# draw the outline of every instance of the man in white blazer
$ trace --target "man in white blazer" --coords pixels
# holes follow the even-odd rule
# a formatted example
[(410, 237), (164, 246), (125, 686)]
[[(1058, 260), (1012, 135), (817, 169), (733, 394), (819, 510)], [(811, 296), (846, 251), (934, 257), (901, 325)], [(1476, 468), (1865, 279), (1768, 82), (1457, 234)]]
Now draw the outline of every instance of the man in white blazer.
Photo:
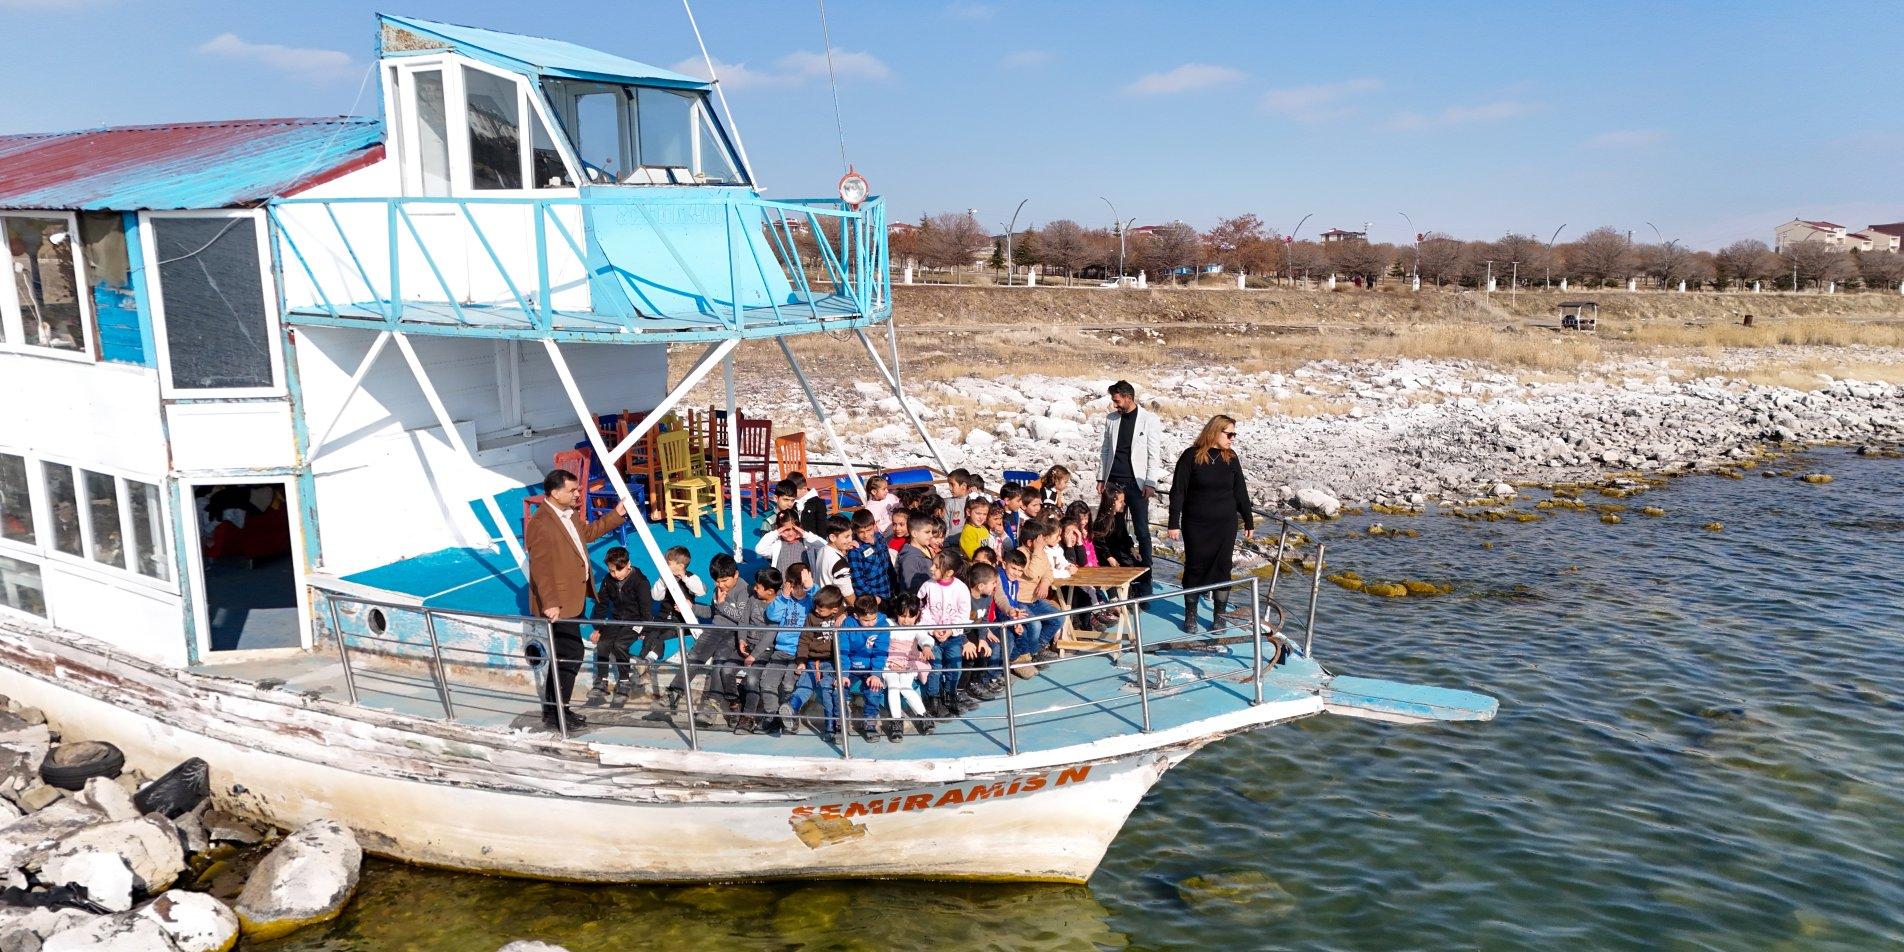
[[(1152, 564), (1152, 546), (1148, 509), (1165, 466), (1161, 423), (1156, 414), (1137, 405), (1133, 384), (1121, 380), (1109, 386), (1108, 393), (1114, 409), (1106, 416), (1101, 449), (1098, 489), (1100, 499), (1108, 492), (1121, 494), (1134, 525), (1134, 534), (1141, 564), (1147, 567)], [(1147, 595), (1151, 590), (1151, 579), (1148, 574), (1132, 585), (1132, 595)]]

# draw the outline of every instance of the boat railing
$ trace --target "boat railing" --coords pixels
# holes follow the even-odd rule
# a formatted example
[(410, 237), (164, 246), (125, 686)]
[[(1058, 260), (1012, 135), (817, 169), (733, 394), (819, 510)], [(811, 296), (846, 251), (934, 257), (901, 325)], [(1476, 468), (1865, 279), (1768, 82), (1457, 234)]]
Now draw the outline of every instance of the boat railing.
[(284, 303), (291, 322), (477, 336), (544, 336), (593, 340), (616, 339), (616, 335), (700, 329), (730, 332), (809, 321), (882, 317), (891, 311), (885, 209), (879, 197), (850, 208), (837, 199), (768, 200), (745, 188), (637, 189), (587, 189), (581, 195), (543, 198), (452, 196), (290, 198), (274, 200), (265, 208), (279, 243)]
[[(1214, 706), (1219, 710), (1265, 703), (1265, 680), (1282, 660), (1310, 654), (1322, 562), (1312, 574), (1301, 646), (1285, 630), (1285, 610), (1274, 596), (1281, 560), (1266, 579), (1258, 574), (1188, 590), (1172, 590), (967, 627), (998, 634), (1005, 651), (959, 666), (914, 672), (922, 684), (939, 671), (989, 670), (1003, 676), (998, 708), (912, 719), (977, 733), (1006, 755), (1076, 743), (1080, 733), (1049, 727), (1097, 711), (1123, 720), (1131, 732), (1147, 733), (1156, 728), (1153, 704), (1208, 685), (1228, 693)], [(341, 668), (346, 697), (354, 705), (429, 717), (481, 727), (508, 728), (538, 724), (548, 664), (558, 657), (552, 621), (544, 618), (430, 607), (314, 584), (313, 594)], [(654, 710), (631, 709), (639, 726), (663, 726), (689, 750), (707, 749), (707, 715), (748, 716), (747, 712), (703, 711), (701, 679), (712, 684), (736, 674), (731, 665), (690, 661), (688, 638), (751, 635), (759, 629), (683, 621), (614, 622), (574, 619), (601, 632), (623, 624), (643, 634), (662, 632), (673, 650), (652, 661), (632, 659), (652, 681)], [(1080, 620), (1108, 610), (1118, 616), (1128, 637), (1047, 660), (1010, 660), (1010, 627), (1055, 622), (1077, 629)], [(836, 636), (831, 671), (812, 670), (812, 692), (833, 695), (820, 714), (779, 715), (813, 732), (834, 721), (840, 729), (833, 747), (842, 758), (856, 756), (848, 700), (865, 694), (867, 675), (885, 676), (880, 669), (850, 667)], [(1180, 605), (1184, 596), (1220, 594), (1248, 609), (1191, 634), (1175, 630), (1162, 638), (1144, 632), (1143, 617), (1157, 607)], [(897, 637), (944, 630), (945, 626), (917, 625), (881, 628)], [(566, 741), (573, 736), (565, 708), (557, 706), (556, 732)], [(678, 708), (659, 705), (663, 681), (681, 696)], [(615, 736), (591, 731), (591, 739), (617, 743)], [(1071, 668), (1094, 663), (1098, 674)], [(625, 743), (654, 743), (643, 735)], [(757, 678), (764, 668), (744, 669)]]

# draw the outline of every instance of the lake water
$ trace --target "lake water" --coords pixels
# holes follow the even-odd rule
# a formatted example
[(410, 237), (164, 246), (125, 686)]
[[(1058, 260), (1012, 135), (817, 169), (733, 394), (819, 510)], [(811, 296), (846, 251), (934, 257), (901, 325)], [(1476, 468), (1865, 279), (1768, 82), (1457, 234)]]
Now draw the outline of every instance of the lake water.
[[(1500, 718), (1486, 724), (1402, 727), (1325, 716), (1220, 742), (1166, 775), (1141, 805), (1086, 887), (857, 882), (680, 888), (590, 887), (507, 881), (370, 862), (359, 897), (340, 921), (264, 947), (276, 950), (492, 950), (511, 938), (539, 938), (582, 952), (634, 947), (932, 949), (1209, 948), (1384, 949), (1448, 948), (1871, 949), (1904, 944), (1904, 465), (1822, 449), (1802, 465), (1837, 477), (1826, 486), (1781, 479), (1692, 477), (1634, 499), (1620, 526), (1570, 511), (1537, 523), (1473, 523), (1442, 517), (1373, 517), (1422, 531), (1420, 539), (1339, 538), (1330, 561), (1370, 578), (1418, 578), (1455, 583), (1451, 596), (1389, 600), (1324, 587), (1316, 655), (1335, 671), (1476, 689), (1501, 698)], [(1317, 530), (1326, 540), (1372, 521), (1360, 516)], [(1638, 515), (1641, 504), (1666, 508), (1663, 518)]]

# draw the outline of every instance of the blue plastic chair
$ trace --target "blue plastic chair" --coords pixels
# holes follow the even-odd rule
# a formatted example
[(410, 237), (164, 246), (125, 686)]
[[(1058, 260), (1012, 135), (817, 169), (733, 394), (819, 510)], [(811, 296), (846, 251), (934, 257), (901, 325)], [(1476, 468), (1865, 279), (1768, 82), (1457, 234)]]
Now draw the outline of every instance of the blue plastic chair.
[(1005, 469), (1002, 473), (1002, 481), (1007, 482), (1015, 482), (1021, 484), (1027, 484), (1040, 478), (1041, 474), (1036, 471), (1017, 469)]

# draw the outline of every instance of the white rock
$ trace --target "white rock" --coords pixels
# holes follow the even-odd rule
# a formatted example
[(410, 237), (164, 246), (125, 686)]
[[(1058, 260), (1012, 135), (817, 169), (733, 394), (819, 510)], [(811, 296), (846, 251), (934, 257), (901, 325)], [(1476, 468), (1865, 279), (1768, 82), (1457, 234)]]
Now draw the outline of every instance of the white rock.
[(363, 854), (353, 834), (336, 820), (322, 819), (305, 824), (276, 846), (251, 874), (235, 905), (246, 938), (260, 942), (288, 933), (303, 926), (336, 918), (348, 901), (358, 884)]
[(181, 952), (224, 952), (235, 944), (240, 929), (237, 917), (225, 904), (203, 893), (170, 890), (138, 910), (135, 914), (155, 921)]
[(116, 781), (102, 776), (88, 778), (83, 789), (75, 796), (80, 802), (98, 809), (111, 820), (129, 820), (138, 818), (140, 814), (127, 790)]
[(979, 428), (972, 428), (965, 436), (962, 443), (969, 448), (982, 448), (990, 446), (996, 442), (996, 437), (991, 433)]
[(63, 857), (90, 851), (108, 853), (120, 857), (136, 877), (136, 887), (149, 895), (167, 890), (185, 869), (185, 858), (177, 831), (170, 821), (156, 815), (148, 818), (104, 823), (83, 828), (67, 834), (54, 844), (44, 857), (27, 864), (29, 869), (51, 863)]
[(123, 858), (115, 854), (93, 849), (82, 849), (50, 858), (40, 868), (36, 877), (42, 882), (55, 885), (71, 884), (83, 887), (91, 900), (114, 913), (131, 910), (135, 883), (133, 871)]
[(57, 909), (14, 907), (0, 907), (0, 948), (26, 950), (39, 949), (44, 938), (85, 924), (104, 916), (73, 908)]
[(88, 825), (104, 821), (105, 817), (96, 810), (75, 800), (62, 798), (37, 812), (17, 820), (0, 830), (0, 869), (25, 866), (28, 859), (43, 852), (66, 835)]
[(131, 913), (99, 917), (57, 933), (48, 938), (42, 946), (42, 952), (176, 952), (177, 947), (158, 923), (148, 918)]
[(1334, 516), (1341, 510), (1341, 504), (1338, 498), (1325, 489), (1309, 484), (1296, 484), (1295, 489), (1295, 498), (1298, 505), (1305, 509), (1320, 513), (1326, 516)]
[(517, 940), (508, 943), (497, 950), (497, 952), (568, 952), (565, 947), (534, 940)]
[(1504, 482), (1494, 484), (1492, 495), (1496, 497), (1506, 498), (1517, 495), (1515, 488), (1509, 484)]

